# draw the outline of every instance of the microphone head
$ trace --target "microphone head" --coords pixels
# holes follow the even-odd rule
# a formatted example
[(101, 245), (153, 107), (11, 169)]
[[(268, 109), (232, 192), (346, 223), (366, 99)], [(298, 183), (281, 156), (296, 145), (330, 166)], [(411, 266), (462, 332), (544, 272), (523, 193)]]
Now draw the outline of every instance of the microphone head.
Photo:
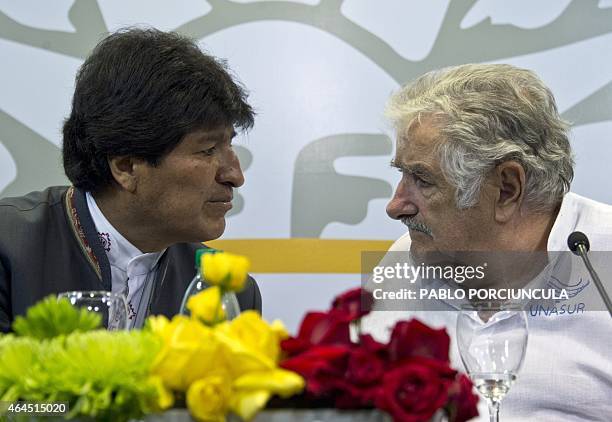
[(569, 248), (574, 254), (579, 255), (578, 250), (579, 246), (582, 245), (584, 246), (587, 253), (590, 249), (589, 241), (586, 235), (579, 231), (575, 231), (569, 235), (567, 242)]

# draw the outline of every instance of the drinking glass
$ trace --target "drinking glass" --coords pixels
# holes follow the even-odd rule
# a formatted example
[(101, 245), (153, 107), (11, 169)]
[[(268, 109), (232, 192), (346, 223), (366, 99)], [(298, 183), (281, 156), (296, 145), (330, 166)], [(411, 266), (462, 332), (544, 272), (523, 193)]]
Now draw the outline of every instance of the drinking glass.
[[(195, 276), (192, 280), (184, 293), (179, 313), (183, 315), (190, 316), (190, 312), (187, 306), (189, 299), (193, 296), (213, 286), (204, 281), (202, 269), (203, 262), (202, 258), (204, 254), (215, 254), (221, 252), (221, 251), (213, 249), (197, 249), (195, 256)], [(237, 317), (241, 311), (236, 294), (232, 291), (225, 291), (221, 296), (221, 303), (220, 305), (224, 315), (224, 320), (231, 320)]]
[(104, 326), (109, 330), (127, 330), (129, 326), (127, 302), (124, 295), (105, 291), (71, 291), (58, 294), (58, 299), (64, 298), (68, 299), (73, 306), (86, 309), (87, 311), (96, 313), (100, 315)]
[(492, 306), (466, 305), (461, 308), (457, 321), (457, 344), (462, 361), (477, 390), (487, 401), (491, 422), (498, 422), (500, 404), (512, 385), (516, 380), (524, 359), (528, 340), (528, 330), (526, 314), (520, 306), (509, 305), (501, 306)]
[[(224, 293), (221, 297), (221, 307), (225, 316), (224, 320), (231, 320), (237, 317), (241, 312), (238, 300), (236, 294), (230, 291)], [(180, 308), (180, 314), (188, 316), (191, 314), (187, 307), (187, 303), (190, 297), (197, 294), (211, 286), (205, 283), (199, 278), (198, 281), (189, 286), (183, 298)]]

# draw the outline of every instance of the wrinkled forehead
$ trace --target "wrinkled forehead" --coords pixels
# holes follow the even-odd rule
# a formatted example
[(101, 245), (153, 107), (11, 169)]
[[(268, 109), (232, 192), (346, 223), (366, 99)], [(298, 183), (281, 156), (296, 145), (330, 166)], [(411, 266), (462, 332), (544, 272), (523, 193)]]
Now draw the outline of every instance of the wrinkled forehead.
[(443, 142), (443, 138), (441, 134), (436, 120), (429, 116), (420, 116), (422, 117), (412, 119), (410, 123), (403, 127), (397, 127), (395, 161), (406, 164), (411, 161), (420, 160), (433, 163), (438, 161), (438, 146)]

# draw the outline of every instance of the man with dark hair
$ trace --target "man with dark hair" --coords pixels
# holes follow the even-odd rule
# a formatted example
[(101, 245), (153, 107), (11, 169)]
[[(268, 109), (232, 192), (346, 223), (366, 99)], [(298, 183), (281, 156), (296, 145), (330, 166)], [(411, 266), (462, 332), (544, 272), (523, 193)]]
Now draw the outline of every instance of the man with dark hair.
[[(148, 29), (127, 29), (113, 33), (98, 44), (78, 72), (71, 113), (63, 126), (63, 160), (65, 172), (73, 185), (69, 187), (53, 187), (18, 198), (0, 200), (0, 331), (8, 331), (15, 316), (46, 295), (70, 290), (104, 290), (127, 294), (130, 324), (139, 327), (147, 314), (176, 315), (188, 284), (195, 274), (193, 262), (195, 250), (202, 247), (200, 242), (219, 238), (225, 229), (225, 214), (231, 209), (232, 191), (243, 184), (244, 178), (232, 144), (236, 129), (248, 129), (253, 125), (254, 113), (246, 100), (247, 94), (232, 78), (223, 64), (202, 52), (193, 41), (177, 34)], [(255, 281), (251, 279), (238, 297), (241, 308), (261, 310), (261, 297)]]

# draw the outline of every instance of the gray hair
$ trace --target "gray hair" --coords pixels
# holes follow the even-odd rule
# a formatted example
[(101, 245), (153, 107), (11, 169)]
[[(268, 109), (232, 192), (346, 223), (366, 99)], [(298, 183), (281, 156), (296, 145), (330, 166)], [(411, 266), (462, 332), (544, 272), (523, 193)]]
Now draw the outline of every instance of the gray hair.
[(441, 169), (445, 177), (456, 189), (456, 203), (459, 208), (470, 208), (478, 202), (481, 187), (488, 173), (502, 162), (512, 160), (519, 162), (526, 172), (525, 205), (536, 213), (548, 211), (558, 205), (569, 188), (572, 179), (574, 163), (568, 138), (569, 123), (560, 118), (552, 93), (533, 72), (503, 64), (467, 64), (427, 73), (404, 87), (390, 99), (386, 112), (398, 131), (407, 130), (424, 116), (432, 117), (443, 138), (438, 148)]

